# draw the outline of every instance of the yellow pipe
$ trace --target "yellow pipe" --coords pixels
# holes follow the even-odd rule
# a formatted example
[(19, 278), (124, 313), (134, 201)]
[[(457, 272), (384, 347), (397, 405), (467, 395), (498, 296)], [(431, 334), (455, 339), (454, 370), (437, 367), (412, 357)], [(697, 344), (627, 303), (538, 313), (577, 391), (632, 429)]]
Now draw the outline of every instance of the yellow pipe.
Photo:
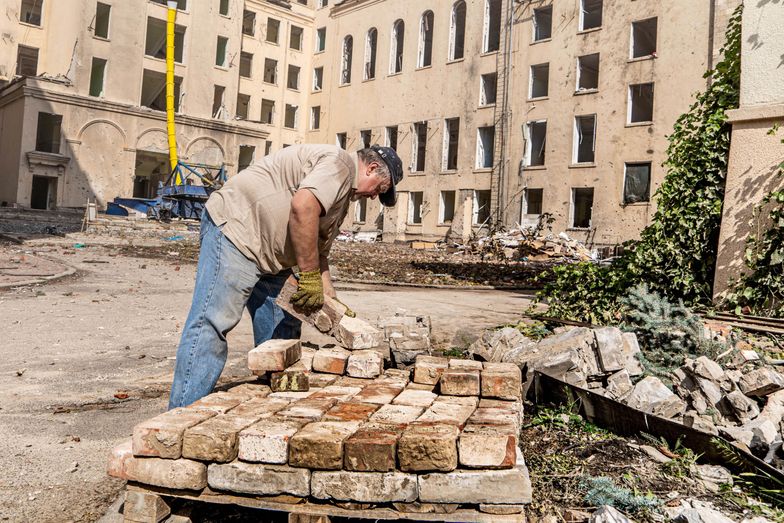
[[(177, 1), (168, 0), (167, 5), (167, 23), (166, 46), (166, 100), (167, 130), (170, 164), (172, 172), (177, 166), (178, 160), (175, 127), (175, 104), (174, 61), (175, 49), (174, 45), (175, 39), (175, 25), (177, 5)], [(182, 181), (178, 171), (175, 178), (175, 185), (181, 185)]]

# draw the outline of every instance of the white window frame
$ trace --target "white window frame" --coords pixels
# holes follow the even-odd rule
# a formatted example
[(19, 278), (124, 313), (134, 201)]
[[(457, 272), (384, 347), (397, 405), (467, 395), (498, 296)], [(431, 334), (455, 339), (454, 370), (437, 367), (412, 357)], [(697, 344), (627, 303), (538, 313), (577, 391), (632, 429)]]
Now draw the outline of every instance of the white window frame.
[[(398, 132), (398, 140), (399, 138), (399, 130), (398, 126), (385, 126), (385, 146), (387, 147), (391, 147), (391, 130), (394, 129)], [(395, 146), (398, 147), (400, 143), (396, 143)]]
[[(446, 225), (454, 222), (454, 217), (456, 208), (457, 196), (457, 191), (451, 190), (440, 190), (439, 193), (439, 210), (438, 225)], [(453, 194), (452, 211), (452, 219), (448, 222), (445, 221), (445, 201), (444, 194), (448, 192)]]
[[(463, 51), (463, 57), (457, 58), (455, 56), (455, 50), (457, 31), (457, 7), (462, 1), (465, 5), (465, 0), (458, 0), (453, 3), (451, 10), (448, 57), (448, 61), (451, 61), (464, 59), (465, 53), (465, 48)], [(464, 23), (464, 32), (463, 36), (464, 40), (464, 48), (465, 46), (465, 20)]]
[[(409, 191), (407, 225), (422, 225), (424, 216), (424, 191)], [(414, 202), (415, 198), (412, 196), (415, 194), (421, 195), (421, 199), (419, 203), (419, 222), (414, 222), (414, 210), (415, 206)]]
[[(572, 163), (576, 165), (579, 164), (590, 164), (595, 163), (595, 159), (597, 138), (597, 124), (598, 118), (596, 113), (591, 114), (577, 115), (574, 117), (573, 132), (573, 148)], [(591, 116), (594, 118), (593, 133), (594, 138), (592, 146), (592, 150), (594, 153), (594, 162), (578, 162), (578, 155), (579, 145), (582, 140), (582, 132), (578, 123), (578, 119)]]
[[(533, 64), (529, 66), (529, 77), (528, 100), (534, 100), (548, 98), (549, 96), (549, 68), (550, 62), (542, 62), (544, 63)], [(534, 68), (540, 68), (543, 66), (547, 66), (547, 85), (547, 94), (534, 97), (533, 93), (534, 77)]]
[[(316, 29), (315, 46), (314, 53), (318, 54), (325, 52), (326, 48), (326, 27), (320, 27)], [(324, 34), (323, 43), (319, 33), (323, 28)], [(323, 49), (320, 49), (320, 45), (323, 45)]]
[[(481, 130), (484, 128), (494, 127), (491, 124), (486, 126), (481, 126), (477, 128), (476, 143), (475, 169), (493, 169), (494, 159), (495, 158), (491, 159), (491, 166), (489, 167), (484, 166), (484, 162), (480, 162), (480, 158), (483, 159), (485, 158), (485, 150), (484, 145), (482, 139)], [(493, 140), (496, 138), (493, 136)]]
[(417, 62), (417, 68), (429, 67), (432, 66), (432, 61), (433, 41), (432, 34), (433, 28), (428, 28), (431, 33), (431, 63), (426, 66), (424, 63), (424, 59), (426, 42), (426, 32), (427, 34), (426, 23), (427, 20), (426, 15), (429, 13), (433, 14), (433, 26), (435, 23), (435, 16), (431, 10), (427, 10), (421, 15), (420, 20), (419, 43)]
[[(643, 125), (652, 123), (654, 114), (653, 114), (655, 99), (655, 82), (646, 82), (638, 84), (629, 84), (627, 87), (627, 112), (626, 125)], [(642, 86), (645, 85), (653, 85), (652, 91), (651, 112), (651, 120), (641, 120), (633, 123), (631, 119), (632, 115), (632, 89), (637, 86)]]
[[(351, 69), (353, 66), (353, 35), (346, 35), (343, 40), (340, 73), (340, 85), (350, 85), (352, 73)], [(351, 59), (349, 64), (348, 53), (348, 42), (350, 38), (351, 44)], [(347, 71), (349, 75), (346, 75)]]
[(584, 21), (585, 9), (584, 4), (586, 0), (580, 0), (579, 8), (579, 12), (578, 31), (586, 31), (599, 29), (603, 26), (604, 22), (603, 17), (604, 13), (604, 9), (603, 0), (602, 1), (602, 11), (603, 9), (602, 18), (602, 23), (598, 26), (593, 28), (585, 29), (584, 25)]
[(576, 206), (575, 208), (575, 201), (576, 191), (579, 189), (595, 189), (593, 194), (595, 198), (596, 193), (595, 188), (589, 187), (571, 187), (570, 194), (571, 192), (570, 200), (569, 223), (568, 229), (581, 230), (589, 230), (592, 228), (593, 216), (593, 208), (594, 206), (592, 202), (590, 217), (588, 227), (577, 227), (574, 223)]
[[(291, 104), (285, 104), (284, 109), (284, 128), (289, 129), (299, 129), (299, 105)], [(285, 125), (286, 121), (286, 106), (292, 107), (294, 111), (294, 120), (292, 128)]]
[(442, 155), (442, 163), (441, 167), (442, 171), (453, 171), (457, 169), (449, 169), (448, 166), (449, 144), (450, 138), (449, 133), (450, 129), (448, 124), (450, 120), (457, 120), (458, 126), (458, 143), (457, 145), (459, 154), (459, 127), (460, 117), (456, 117), (452, 118), (446, 118), (443, 120), (444, 126), (443, 132)]
[(402, 24), (404, 29), (402, 46), (404, 52), (405, 46), (405, 22), (401, 19), (397, 19), (393, 24), (391, 33), (390, 48), (389, 73), (391, 75), (402, 73), (402, 56), (401, 59), (400, 70), (396, 72), (397, 58), (397, 41), (399, 25)]
[[(312, 88), (312, 92), (321, 92), (323, 89), (323, 66), (319, 67), (313, 67)], [(318, 85), (318, 76), (316, 70), (321, 69), (321, 85)]]
[[(531, 160), (532, 162), (532, 145), (533, 147), (531, 132), (532, 124), (542, 123), (547, 124), (547, 119), (541, 119), (537, 120), (532, 120), (525, 123), (524, 130), (525, 145), (524, 162), (524, 166), (528, 167), (532, 167)], [(545, 132), (545, 139), (543, 143), (543, 148), (546, 147), (546, 130)], [(533, 167), (541, 167), (539, 164)]]
[[(363, 80), (370, 80), (375, 79), (378, 67), (378, 61), (377, 57), (378, 53), (378, 29), (372, 26), (366, 33), (365, 44), (365, 57), (363, 71)], [(369, 67), (372, 62), (375, 62), (375, 65), (372, 78), (369, 74)], [(371, 36), (375, 31), (375, 49), (371, 49)]]
[[(310, 123), (310, 130), (320, 130), (320, 116), (321, 106), (311, 106)], [(317, 126), (315, 125), (316, 121), (316, 113), (318, 113), (319, 119), (319, 125)]]

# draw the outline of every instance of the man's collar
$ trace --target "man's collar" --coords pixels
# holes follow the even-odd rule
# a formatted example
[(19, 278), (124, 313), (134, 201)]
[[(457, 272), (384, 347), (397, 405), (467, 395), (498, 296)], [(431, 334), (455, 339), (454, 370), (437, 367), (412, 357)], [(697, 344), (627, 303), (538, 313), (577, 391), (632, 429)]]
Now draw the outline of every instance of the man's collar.
[(354, 162), (354, 175), (352, 185), (352, 189), (356, 190), (358, 188), (359, 172), (359, 161), (357, 153), (353, 152), (354, 153), (350, 153), (353, 158)]

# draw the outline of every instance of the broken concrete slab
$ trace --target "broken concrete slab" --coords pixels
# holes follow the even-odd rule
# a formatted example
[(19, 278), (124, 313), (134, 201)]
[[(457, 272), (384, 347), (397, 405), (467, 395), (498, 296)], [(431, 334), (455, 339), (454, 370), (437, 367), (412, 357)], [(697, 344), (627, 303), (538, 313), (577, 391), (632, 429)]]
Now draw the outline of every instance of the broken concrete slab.
[(607, 379), (607, 385), (605, 389), (606, 396), (612, 399), (620, 400), (632, 391), (634, 386), (629, 373), (628, 369), (623, 369), (609, 376)]
[(225, 464), (210, 464), (207, 473), (207, 480), (210, 488), (223, 491), (268, 496), (287, 494), (306, 498), (310, 493), (311, 470), (280, 465), (249, 463), (238, 461)]
[(343, 442), (359, 428), (360, 422), (313, 422), (305, 426), (289, 440), (289, 464), (294, 467), (300, 467), (321, 470), (340, 470), (343, 465)]
[(312, 473), (311, 488), (312, 496), (319, 499), (331, 499), (369, 503), (404, 502), (413, 502), (419, 497), (417, 475), (398, 472), (354, 472), (350, 471), (322, 472), (317, 471)]
[(293, 340), (273, 339), (265, 342), (248, 352), (248, 367), (251, 371), (258, 372), (263, 372), (282, 371), (297, 362), (301, 356), (301, 345), (299, 340)]
[(484, 361), (500, 362), (501, 361), (513, 361), (506, 358), (514, 358), (516, 354), (534, 346), (536, 342), (524, 336), (518, 329), (511, 327), (504, 327), (504, 328), (487, 331), (484, 332), (481, 338), (472, 343), (468, 350), (469, 354), (473, 355)]
[(642, 375), (644, 370), (638, 358), (641, 353), (641, 350), (635, 333), (631, 332), (622, 333), (623, 343), (622, 349), (625, 361), (624, 366), (632, 377), (636, 377)]
[(633, 390), (625, 399), (626, 404), (633, 408), (640, 410), (647, 413), (669, 419), (675, 417), (684, 413), (686, 409), (686, 404), (657, 378), (648, 376), (636, 384)]
[(404, 430), (398, 442), (398, 459), (400, 470), (407, 472), (436, 471), (450, 471), (456, 469), (458, 464), (457, 443), (459, 431), (456, 426), (444, 424), (423, 424), (421, 425), (412, 425)]

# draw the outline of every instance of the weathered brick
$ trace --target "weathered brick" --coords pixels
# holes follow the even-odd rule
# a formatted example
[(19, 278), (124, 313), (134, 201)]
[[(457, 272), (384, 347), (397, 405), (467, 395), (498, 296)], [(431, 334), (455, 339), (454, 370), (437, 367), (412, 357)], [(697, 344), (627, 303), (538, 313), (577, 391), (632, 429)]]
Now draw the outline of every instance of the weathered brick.
[(458, 463), (457, 442), (459, 431), (456, 426), (443, 424), (419, 424), (410, 426), (404, 430), (398, 442), (398, 460), (401, 470), (409, 472), (434, 471), (450, 471), (455, 469)]
[(290, 438), (307, 422), (303, 420), (272, 418), (259, 421), (240, 432), (239, 437), (239, 459), (243, 461), (277, 464), (287, 464)]
[(338, 378), (336, 375), (324, 374), (313, 371), (309, 376), (309, 380), (311, 388), (324, 388), (328, 386), (333, 384)]
[(362, 319), (343, 316), (340, 320), (336, 328), (333, 332), (338, 341), (346, 348), (350, 350), (370, 349), (379, 345), (383, 342), (383, 333)]
[(405, 385), (398, 383), (380, 383), (380, 380), (377, 380), (366, 387), (353, 398), (355, 401), (359, 401), (367, 403), (372, 403), (384, 405), (392, 402), (399, 393), (404, 389)]
[(243, 383), (228, 390), (229, 393), (245, 394), (251, 397), (251, 399), (255, 397), (265, 397), (270, 394), (271, 390), (267, 385), (256, 383)]
[(316, 352), (313, 359), (313, 367), (314, 371), (319, 372), (341, 375), (345, 373), (346, 367), (350, 352), (339, 348), (321, 349)]
[(291, 401), (296, 401), (310, 397), (320, 391), (321, 389), (311, 386), (308, 391), (294, 392), (290, 391), (282, 392), (272, 392), (269, 396), (269, 398), (274, 399), (285, 399)]
[(265, 418), (271, 416), (280, 410), (288, 406), (292, 402), (286, 398), (257, 397), (242, 403), (230, 411), (230, 414), (237, 416), (255, 416), (259, 419)]
[(308, 398), (298, 401), (279, 411), (278, 415), (282, 417), (291, 418), (309, 419), (314, 421), (319, 419), (333, 406), (337, 403), (337, 400), (330, 398)]
[(410, 371), (405, 369), (390, 368), (385, 370), (382, 377), (378, 381), (383, 382), (387, 382), (402, 383), (404, 386), (410, 382)]
[(468, 420), (468, 424), (477, 425), (503, 425), (519, 427), (521, 422), (521, 418), (519, 413), (507, 408), (499, 407), (482, 407), (481, 403)]
[(282, 371), (299, 360), (301, 356), (301, 345), (299, 340), (293, 340), (273, 339), (265, 342), (248, 352), (248, 368), (252, 371), (264, 372), (275, 371)]
[(362, 378), (358, 378), (345, 375), (344, 376), (338, 377), (332, 385), (336, 386), (345, 387), (356, 387), (363, 388), (371, 383), (366, 379)]
[(472, 370), (454, 369), (450, 368), (445, 370), (442, 374), (439, 383), (441, 394), (445, 395), (464, 396), (478, 396), (480, 393), (480, 373), (476, 370)]
[(205, 396), (188, 406), (192, 409), (204, 409), (211, 410), (219, 414), (225, 413), (239, 405), (241, 403), (251, 398), (251, 395), (245, 393), (221, 392), (217, 392)]
[(348, 401), (355, 397), (362, 389), (358, 387), (334, 385), (330, 385), (319, 391), (310, 398), (313, 399), (334, 399), (337, 401), (343, 402)]
[(130, 522), (143, 521), (153, 521), (158, 522), (170, 515), (171, 509), (164, 499), (160, 495), (130, 490), (126, 490), (125, 495), (125, 500), (123, 506), (123, 519)]
[(438, 395), (428, 391), (406, 388), (391, 402), (395, 405), (404, 405), (415, 406), (425, 408), (429, 407), (434, 401)]
[(459, 462), (462, 467), (487, 469), (502, 468), (510, 468), (514, 466), (516, 461), (517, 437), (517, 431), (503, 426), (498, 427), (469, 425), (463, 430), (458, 439), (458, 446)]
[(422, 355), (417, 356), (413, 371), (413, 381), (416, 383), (433, 385), (437, 384), (443, 371), (447, 369), (449, 365), (448, 359), (444, 358)]
[(205, 409), (194, 409), (185, 407), (174, 409), (137, 424), (133, 431), (133, 453), (137, 456), (150, 456), (175, 459), (181, 456), (183, 434), (185, 430), (199, 423), (216, 415), (216, 411)]
[[(476, 397), (440, 396), (436, 400), (417, 420), (417, 422), (450, 424), (462, 428), (475, 410), (478, 402)], [(466, 401), (450, 401), (448, 400), (468, 400)]]
[[(523, 512), (525, 505), (521, 504), (479, 504), (479, 508), (480, 512), (497, 515), (506, 515), (519, 514)], [(567, 522), (571, 520), (565, 518)], [(570, 521), (576, 521), (575, 519)]]
[(335, 472), (312, 472), (311, 489), (312, 496), (318, 499), (331, 499), (364, 503), (381, 503), (397, 501), (408, 502), (416, 500), (418, 496), (417, 476), (413, 474), (407, 474), (399, 472), (362, 472), (339, 471)]
[(306, 498), (310, 493), (310, 484), (311, 472), (307, 469), (288, 467), (290, 466), (252, 463), (245, 463), (238, 460), (227, 464), (210, 464), (207, 475), (210, 488), (229, 492), (262, 495), (266, 496), (287, 494)]
[(347, 402), (339, 403), (331, 408), (322, 418), (323, 421), (364, 421), (379, 408), (379, 405), (367, 403), (353, 402)]
[(287, 391), (296, 392), (309, 391), (309, 378), (308, 373), (302, 365), (299, 369), (296, 365), (290, 367), (286, 370), (281, 372), (272, 372), (270, 382), (271, 389), (276, 392), (282, 392)]
[(392, 471), (396, 469), (397, 442), (403, 430), (392, 425), (386, 426), (372, 425), (361, 428), (344, 442), (344, 468), (349, 471), (380, 472)]
[(290, 277), (281, 289), (276, 299), (276, 304), (284, 310), (296, 318), (313, 326), (321, 332), (328, 332), (336, 327), (348, 308), (328, 296), (324, 296), (324, 303), (320, 310), (309, 314), (304, 313), (304, 311), (294, 306), (290, 301), (292, 296), (297, 290), (297, 283), (295, 278)]
[(359, 428), (359, 422), (315, 422), (304, 426), (299, 432), (292, 437), (289, 443), (289, 465), (296, 467), (304, 467), (312, 469), (331, 470), (341, 469), (343, 465), (343, 442)]
[(516, 364), (494, 363), (485, 363), (485, 369), (481, 373), (481, 395), (484, 397), (512, 400), (520, 399), (522, 392), (522, 377), (520, 368)]
[(391, 405), (382, 405), (374, 414), (370, 416), (370, 421), (379, 423), (406, 424), (413, 422), (421, 415), (424, 409), (420, 407), (405, 405)]
[(473, 360), (461, 359), (457, 359), (453, 358), (449, 360), (449, 368), (459, 370), (474, 370), (479, 371), (483, 370), (483, 366), (482, 362)]
[(383, 359), (380, 353), (374, 350), (356, 350), (349, 356), (346, 368), (346, 372), (349, 376), (357, 378), (367, 378), (371, 379), (380, 376), (383, 370)]
[(240, 431), (257, 421), (259, 417), (236, 416), (234, 412), (214, 417), (186, 430), (183, 437), (182, 457), (204, 461), (225, 462), (231, 461), (237, 457), (239, 435)]
[(303, 367), (306, 372), (312, 372), (313, 368), (312, 367), (313, 360), (317, 351), (317, 350), (312, 348), (306, 347), (301, 347), (301, 353), (300, 360), (294, 365), (295, 367), (299, 366)]
[(154, 457), (135, 457), (132, 453), (132, 442), (128, 440), (113, 449), (107, 471), (111, 476), (131, 481), (162, 487), (177, 489), (199, 490), (205, 487), (207, 483), (206, 465), (196, 461), (185, 459), (165, 459)]

